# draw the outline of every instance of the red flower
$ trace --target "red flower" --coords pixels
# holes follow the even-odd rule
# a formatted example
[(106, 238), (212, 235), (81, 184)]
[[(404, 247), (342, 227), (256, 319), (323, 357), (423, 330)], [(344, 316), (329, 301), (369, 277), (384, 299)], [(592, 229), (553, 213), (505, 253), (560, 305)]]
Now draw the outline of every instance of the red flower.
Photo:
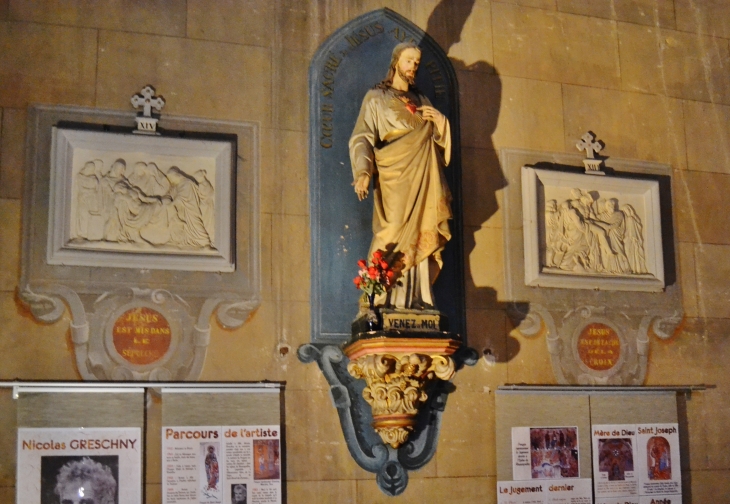
[(380, 260), (379, 264), (381, 269), (383, 270), (387, 270), (388, 269), (388, 265), (386, 261), (382, 260)]
[(358, 264), (358, 268), (359, 266), (362, 270), (363, 269), (367, 267), (366, 261), (362, 259), (360, 259), (357, 264)]
[(357, 288), (359, 289), (362, 282), (362, 278), (359, 276), (358, 276), (354, 278), (353, 281)]
[(375, 280), (377, 278), (378, 274), (377, 269), (374, 267), (370, 267), (368, 270), (368, 275), (371, 279)]
[(379, 261), (381, 258), (382, 260), (382, 252), (379, 250), (378, 250), (373, 253), (373, 261)]

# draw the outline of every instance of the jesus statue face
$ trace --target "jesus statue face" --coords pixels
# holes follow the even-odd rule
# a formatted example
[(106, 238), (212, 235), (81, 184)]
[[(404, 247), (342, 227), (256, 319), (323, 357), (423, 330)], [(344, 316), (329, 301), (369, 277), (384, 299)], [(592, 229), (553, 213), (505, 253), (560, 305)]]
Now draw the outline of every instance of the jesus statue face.
[(397, 65), (397, 71), (400, 78), (410, 85), (414, 84), (417, 70), (420, 63), (421, 53), (417, 48), (408, 48), (403, 51), (400, 56)]

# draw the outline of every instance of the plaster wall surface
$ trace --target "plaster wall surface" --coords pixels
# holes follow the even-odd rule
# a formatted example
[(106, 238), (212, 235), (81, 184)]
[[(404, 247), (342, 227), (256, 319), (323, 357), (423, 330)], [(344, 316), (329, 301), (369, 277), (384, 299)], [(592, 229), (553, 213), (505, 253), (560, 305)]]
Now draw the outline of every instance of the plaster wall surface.
[[(167, 100), (166, 114), (258, 122), (261, 129), (261, 251), (263, 303), (242, 328), (230, 332), (214, 324), (202, 380), (285, 381), (287, 503), (363, 503), (394, 502), (379, 491), (371, 474), (359, 468), (348, 453), (324, 379), (315, 365), (298, 363), (294, 350), (309, 340), (309, 225), (307, 200), (308, 64), (317, 47), (340, 25), (375, 8), (390, 7), (428, 32), (450, 55), (460, 84), (467, 321), (470, 347), (491, 351), (497, 363), (481, 362), (458, 373), (444, 418), (437, 456), (424, 469), (411, 473), (409, 486), (396, 502), (496, 502), (494, 390), (503, 383), (552, 384), (554, 380), (545, 338), (524, 338), (513, 329), (505, 312), (502, 201), (504, 182), (496, 150), (504, 147), (570, 152), (582, 133), (592, 128), (608, 145), (601, 154), (669, 163), (674, 171), (672, 191), (685, 319), (670, 340), (652, 339), (646, 385), (717, 384), (686, 402), (689, 431), (685, 491), (694, 503), (717, 502), (730, 493), (730, 376), (725, 365), (730, 355), (730, 213), (723, 208), (730, 190), (730, 6), (714, 0), (455, 0), (206, 0), (126, 2), (0, 0), (0, 380), (78, 380), (67, 316), (53, 326), (37, 323), (17, 298), (26, 110), (31, 103), (69, 104), (130, 111), (129, 97), (151, 82)], [(14, 503), (15, 407), (8, 391), (0, 393), (0, 503)], [(160, 468), (154, 456), (146, 471), (147, 502), (160, 502)], [(161, 421), (159, 402), (149, 404), (148, 423), (153, 432)]]

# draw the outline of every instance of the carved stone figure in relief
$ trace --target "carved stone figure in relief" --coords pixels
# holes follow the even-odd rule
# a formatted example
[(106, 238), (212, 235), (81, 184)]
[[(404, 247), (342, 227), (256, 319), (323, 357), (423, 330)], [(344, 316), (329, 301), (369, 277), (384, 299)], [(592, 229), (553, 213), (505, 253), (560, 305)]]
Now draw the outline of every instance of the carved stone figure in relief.
[(137, 187), (147, 196), (163, 196), (169, 192), (170, 184), (165, 174), (161, 172), (155, 163), (149, 163), (139, 162), (134, 165), (131, 173), (127, 177), (131, 185)]
[(86, 163), (79, 173), (76, 180), (77, 201), (76, 224), (76, 229), (78, 236), (90, 240), (99, 240), (103, 238), (102, 196), (100, 191), (100, 187), (99, 173), (101, 168), (102, 162), (97, 160)]
[(183, 172), (176, 165), (168, 170), (167, 177), (171, 184), (170, 193), (172, 200), (173, 213), (168, 212), (170, 223), (171, 242), (177, 245), (197, 247), (208, 247), (212, 245), (211, 240), (205, 228), (198, 190), (198, 184), (196, 180)]
[(382, 295), (375, 299), (376, 305), (413, 309), (432, 308), (434, 304), (431, 286), (441, 269), (441, 252), (451, 236), (447, 220), (452, 216), (450, 208), (451, 195), (442, 171), (450, 162), (451, 138), (449, 122), (413, 85), (422, 53), (415, 44), (403, 43), (394, 48), (387, 78), (365, 94), (349, 144), (355, 191), (360, 200), (366, 198), (371, 178), (374, 190), (373, 238), (368, 256), (379, 250), (400, 279), (387, 295)]
[(544, 266), (577, 273), (620, 275), (647, 274), (646, 269), (641, 220), (631, 205), (625, 204), (619, 210), (619, 202), (617, 198), (595, 199), (592, 193), (578, 189), (572, 189), (570, 198), (558, 204), (557, 200), (547, 200), (545, 207), (545, 251)]
[(627, 257), (631, 271), (638, 274), (644, 274), (648, 273), (646, 266), (642, 223), (634, 208), (627, 203), (620, 208), (627, 218), (624, 239), (624, 243)]
[(200, 206), (203, 218), (203, 223), (212, 243), (214, 240), (214, 189), (211, 183), (207, 178), (207, 174), (205, 170), (198, 170), (192, 175), (198, 183), (198, 191), (200, 199)]
[(205, 170), (197, 170), (193, 177), (178, 167), (170, 166), (165, 174), (154, 162), (137, 162), (131, 167), (121, 158), (114, 161), (107, 172), (103, 172), (103, 163), (98, 160), (86, 162), (76, 176), (75, 187), (76, 206), (75, 221), (76, 232), (72, 237), (72, 242), (104, 242), (124, 244), (136, 244), (143, 248), (149, 246), (166, 246), (181, 249), (213, 249), (215, 210), (215, 190)]

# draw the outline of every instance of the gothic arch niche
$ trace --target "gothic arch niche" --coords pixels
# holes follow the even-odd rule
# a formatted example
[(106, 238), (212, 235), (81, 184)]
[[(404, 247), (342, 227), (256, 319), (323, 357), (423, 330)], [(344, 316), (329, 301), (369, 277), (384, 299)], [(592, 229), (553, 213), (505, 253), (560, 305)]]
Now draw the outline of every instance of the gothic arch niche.
[[(446, 381), (435, 381), (427, 389), (428, 401), (419, 411), (414, 430), (405, 443), (397, 448), (384, 444), (371, 426), (373, 419), (370, 407), (362, 397), (364, 383), (350, 376), (341, 346), (351, 338), (351, 322), (357, 311), (360, 293), (350, 282), (357, 272), (357, 261), (367, 255), (372, 235), (372, 197), (360, 202), (353, 190), (348, 144), (365, 93), (385, 77), (393, 49), (399, 42), (414, 41), (421, 49), (421, 64), (416, 77), (416, 86), (451, 122), (452, 158), (444, 173), (453, 196), (451, 229), (452, 237), (443, 253), (444, 267), (434, 287), (437, 307), (449, 317), (449, 332), (465, 335), (461, 192), (461, 152), (459, 124), (458, 89), (455, 72), (446, 54), (428, 34), (390, 9), (381, 9), (358, 17), (336, 31), (320, 46), (311, 63), (309, 73), (310, 111), (309, 177), (310, 183), (311, 279), (311, 343), (298, 348), (301, 362), (317, 362), (330, 385), (330, 391), (350, 453), (361, 467), (376, 474), (377, 484), (386, 495), (394, 496), (404, 492), (408, 482), (408, 471), (423, 467), (434, 455), (446, 399), (453, 386)], [(477, 362), (476, 352), (468, 348), (465, 342), (453, 356), (457, 368)]]

